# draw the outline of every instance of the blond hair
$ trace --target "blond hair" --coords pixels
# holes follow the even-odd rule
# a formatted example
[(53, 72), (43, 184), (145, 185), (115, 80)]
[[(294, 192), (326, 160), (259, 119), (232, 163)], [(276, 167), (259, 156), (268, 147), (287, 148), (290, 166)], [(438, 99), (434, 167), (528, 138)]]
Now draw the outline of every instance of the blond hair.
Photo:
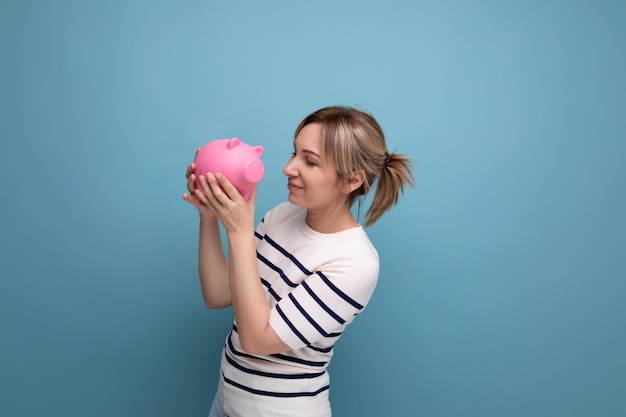
[(298, 135), (304, 126), (313, 123), (319, 123), (322, 127), (322, 159), (332, 161), (340, 179), (346, 178), (358, 170), (364, 170), (365, 176), (363, 184), (349, 195), (348, 203), (351, 207), (357, 198), (366, 196), (376, 181), (376, 189), (372, 202), (365, 215), (365, 227), (371, 226), (396, 203), (405, 186), (413, 186), (414, 178), (411, 172), (413, 160), (401, 154), (388, 152), (383, 132), (377, 121), (369, 113), (349, 107), (333, 106), (320, 109), (305, 117), (296, 129), (294, 137)]

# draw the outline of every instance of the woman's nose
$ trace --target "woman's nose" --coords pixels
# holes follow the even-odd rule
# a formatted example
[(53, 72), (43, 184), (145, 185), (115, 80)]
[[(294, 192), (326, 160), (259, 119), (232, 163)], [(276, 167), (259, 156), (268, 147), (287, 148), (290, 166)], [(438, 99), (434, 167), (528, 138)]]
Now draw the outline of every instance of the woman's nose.
[(294, 163), (294, 158), (291, 158), (284, 167), (282, 171), (284, 175), (288, 176), (289, 177), (297, 176), (297, 170)]

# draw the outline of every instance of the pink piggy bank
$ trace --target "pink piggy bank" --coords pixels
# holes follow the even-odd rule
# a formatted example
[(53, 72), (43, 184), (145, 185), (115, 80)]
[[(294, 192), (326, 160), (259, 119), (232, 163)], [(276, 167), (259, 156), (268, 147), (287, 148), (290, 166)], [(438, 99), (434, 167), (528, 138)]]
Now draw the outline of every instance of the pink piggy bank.
[[(261, 180), (264, 174), (264, 166), (260, 159), (264, 149), (260, 146), (251, 146), (241, 141), (237, 138), (230, 139), (218, 139), (210, 142), (203, 146), (197, 153), (195, 157), (195, 171), (196, 177), (210, 173), (221, 173), (231, 182), (240, 193), (245, 200), (248, 200), (252, 192), (256, 186)], [(196, 185), (200, 188), (199, 180), (196, 180)]]

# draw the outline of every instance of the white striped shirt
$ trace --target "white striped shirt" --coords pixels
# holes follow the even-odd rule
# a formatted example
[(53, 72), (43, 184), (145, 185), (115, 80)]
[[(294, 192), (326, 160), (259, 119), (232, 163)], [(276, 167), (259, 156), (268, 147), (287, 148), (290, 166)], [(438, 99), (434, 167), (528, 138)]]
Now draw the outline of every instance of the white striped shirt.
[(331, 413), (328, 398), (329, 378), (326, 370), (333, 354), (333, 347), (344, 330), (365, 307), (375, 288), (379, 271), (378, 255), (361, 226), (336, 233), (323, 234), (310, 229), (305, 222), (306, 210), (288, 203), (283, 203), (268, 212), (255, 231), (260, 278), (266, 292), (266, 297), (272, 308), (270, 324), (277, 335), (293, 350), (275, 355), (249, 355), (241, 348), (235, 323), (224, 348), (221, 367), (220, 393), (228, 417), (296, 417), (329, 417)]

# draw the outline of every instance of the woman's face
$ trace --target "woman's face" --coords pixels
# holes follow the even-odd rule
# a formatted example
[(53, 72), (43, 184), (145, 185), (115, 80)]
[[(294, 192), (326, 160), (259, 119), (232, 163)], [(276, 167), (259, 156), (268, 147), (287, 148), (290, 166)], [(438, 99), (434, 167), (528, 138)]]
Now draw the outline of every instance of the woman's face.
[(317, 123), (311, 123), (302, 128), (294, 142), (294, 153), (282, 171), (288, 178), (289, 201), (293, 204), (312, 210), (320, 210), (336, 207), (340, 199), (344, 197), (339, 186), (339, 181), (334, 164), (328, 160), (323, 164), (321, 159), (322, 141), (322, 126)]

